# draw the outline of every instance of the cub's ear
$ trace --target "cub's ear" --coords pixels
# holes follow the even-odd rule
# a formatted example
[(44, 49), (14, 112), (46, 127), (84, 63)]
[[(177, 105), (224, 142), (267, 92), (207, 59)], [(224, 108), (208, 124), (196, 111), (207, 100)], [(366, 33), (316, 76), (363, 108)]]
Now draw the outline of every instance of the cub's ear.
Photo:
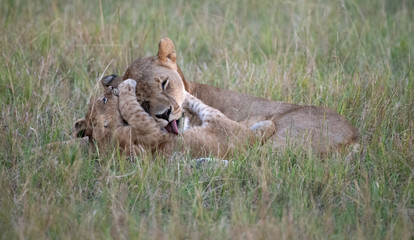
[(111, 75), (105, 76), (100, 80), (101, 84), (104, 88), (111, 86), (115, 88), (119, 87), (118, 86), (123, 80), (122, 76), (119, 76), (115, 74), (113, 74)]
[(175, 47), (172, 41), (168, 38), (164, 38), (160, 40), (158, 48), (158, 53), (157, 55), (162, 64), (168, 67), (175, 69), (177, 69)]
[(75, 123), (72, 130), (72, 134), (73, 138), (81, 138), (85, 137), (86, 123), (86, 119), (80, 119), (75, 122)]

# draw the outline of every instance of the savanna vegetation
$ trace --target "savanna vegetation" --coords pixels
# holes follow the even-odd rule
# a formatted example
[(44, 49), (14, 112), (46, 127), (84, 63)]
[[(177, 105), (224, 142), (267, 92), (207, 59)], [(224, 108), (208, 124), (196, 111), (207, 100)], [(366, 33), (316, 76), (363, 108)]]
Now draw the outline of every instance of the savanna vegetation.
[[(339, 0), (257, 1), (251, 0), (229, 1), (109, 1), (1, 0), (0, 5), (0, 109), (0, 233), (2, 239), (297, 239), (412, 239), (414, 235), (414, 82), (413, 64), (414, 42), (414, 0)], [(71, 125), (84, 115), (90, 95), (101, 91), (98, 81), (102, 76), (114, 73), (121, 74), (135, 58), (156, 54), (159, 39), (168, 36), (176, 45), (178, 63), (187, 79), (270, 99), (294, 103), (330, 107), (345, 117), (361, 131), (360, 150), (350, 156), (346, 149), (321, 157), (299, 147), (276, 151), (253, 148), (247, 153), (229, 160), (234, 163), (224, 167), (219, 164), (196, 169), (191, 167), (191, 160), (186, 155), (169, 162), (159, 157), (143, 156), (134, 163), (121, 156), (117, 150), (107, 156), (92, 154), (75, 146), (49, 150), (40, 148), (49, 143), (71, 139)]]

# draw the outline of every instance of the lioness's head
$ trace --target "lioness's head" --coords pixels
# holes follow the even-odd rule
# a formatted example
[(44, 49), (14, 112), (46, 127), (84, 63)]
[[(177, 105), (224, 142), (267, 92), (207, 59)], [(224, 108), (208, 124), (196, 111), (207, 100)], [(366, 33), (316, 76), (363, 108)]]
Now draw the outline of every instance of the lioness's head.
[(105, 146), (111, 140), (114, 129), (123, 123), (119, 110), (118, 105), (118, 89), (111, 87), (106, 88), (103, 95), (96, 97), (92, 97), (89, 103), (89, 107), (85, 119), (79, 119), (75, 124), (73, 128), (73, 138), (85, 137), (89, 137), (89, 139), (93, 139), (98, 145), (98, 147)]
[(136, 92), (138, 101), (147, 113), (155, 119), (160, 126), (164, 128), (169, 132), (178, 134), (178, 122), (183, 113), (182, 106), (185, 99), (185, 83), (181, 72), (176, 63), (176, 55), (174, 45), (170, 39), (165, 38), (160, 41), (157, 55), (152, 57), (139, 58), (132, 63), (127, 69), (122, 77), (112, 75), (104, 77), (101, 81), (102, 85), (106, 87), (111, 86), (118, 87), (119, 83), (127, 79), (133, 79), (137, 81), (137, 85)]

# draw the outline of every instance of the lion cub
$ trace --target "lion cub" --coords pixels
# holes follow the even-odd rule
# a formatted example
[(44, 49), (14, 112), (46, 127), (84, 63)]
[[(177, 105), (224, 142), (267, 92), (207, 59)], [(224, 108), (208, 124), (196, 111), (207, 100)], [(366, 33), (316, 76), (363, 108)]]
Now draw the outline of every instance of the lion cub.
[(157, 151), (170, 156), (175, 151), (188, 151), (192, 157), (202, 157), (211, 156), (221, 158), (227, 157), (237, 150), (242, 150), (258, 141), (264, 141), (275, 132), (275, 125), (270, 121), (265, 121), (254, 124), (251, 128), (247, 128), (236, 122), (229, 119), (219, 111), (206, 105), (198, 99), (186, 92), (186, 97), (183, 105), (184, 109), (198, 115), (202, 122), (201, 126), (194, 127), (184, 130), (180, 136), (169, 133), (160, 127), (156, 122), (140, 105), (136, 97), (136, 80), (129, 79), (122, 82), (119, 86), (119, 90), (110, 87), (105, 90), (104, 96), (91, 103), (87, 114), (84, 133), (96, 142), (99, 148), (104, 148), (114, 139), (127, 156), (138, 154), (144, 150)]

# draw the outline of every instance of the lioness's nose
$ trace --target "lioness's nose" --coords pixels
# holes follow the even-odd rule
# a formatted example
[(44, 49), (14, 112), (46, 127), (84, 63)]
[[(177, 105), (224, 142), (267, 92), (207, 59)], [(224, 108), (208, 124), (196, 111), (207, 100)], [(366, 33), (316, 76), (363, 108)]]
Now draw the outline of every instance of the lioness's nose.
[(169, 121), (169, 116), (171, 113), (172, 109), (171, 105), (170, 108), (165, 111), (161, 114), (157, 114), (155, 115), (157, 118), (164, 119), (168, 121)]

